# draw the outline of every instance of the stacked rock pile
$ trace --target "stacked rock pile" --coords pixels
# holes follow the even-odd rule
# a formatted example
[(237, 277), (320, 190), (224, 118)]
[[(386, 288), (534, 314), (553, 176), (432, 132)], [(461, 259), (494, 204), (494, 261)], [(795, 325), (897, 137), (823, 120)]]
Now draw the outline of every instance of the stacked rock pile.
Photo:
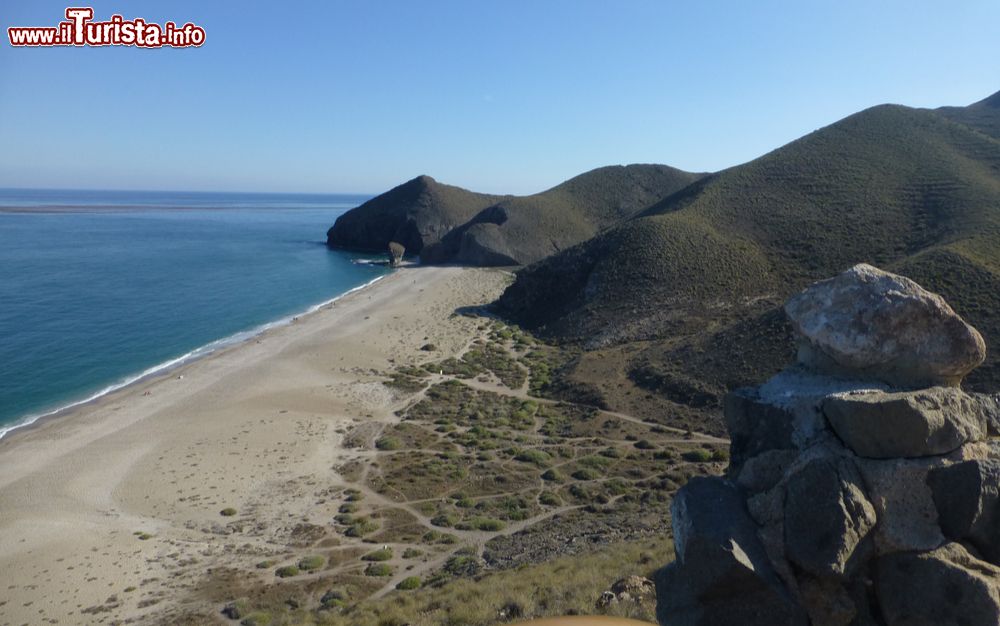
[(982, 336), (956, 314), (943, 299), (908, 279), (860, 264), (834, 278), (814, 284), (788, 301), (785, 309), (799, 340), (798, 361), (759, 387), (736, 390), (726, 398), (725, 414), (731, 437), (731, 462), (725, 477), (694, 478), (678, 492), (672, 507), (676, 560), (656, 574), (657, 616), (662, 625), (932, 625), (995, 626), (1000, 624), (1000, 449), (993, 440), (1000, 432), (1000, 403), (995, 396), (962, 392), (961, 378), (984, 361), (986, 348)]

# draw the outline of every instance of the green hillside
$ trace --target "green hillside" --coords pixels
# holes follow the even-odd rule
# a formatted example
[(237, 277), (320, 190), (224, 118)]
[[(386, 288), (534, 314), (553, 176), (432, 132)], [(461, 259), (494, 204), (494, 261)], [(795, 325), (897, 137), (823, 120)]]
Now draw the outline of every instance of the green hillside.
[(967, 107), (944, 107), (937, 109), (939, 113), (953, 120), (964, 124), (991, 136), (995, 138), (1000, 138), (1000, 92), (999, 92), (983, 100)]
[(605, 166), (580, 175), (546, 191), (528, 196), (488, 196), (441, 184), (428, 177), (420, 177), (373, 199), (339, 218), (328, 234), (328, 244), (338, 247), (382, 251), (393, 238), (404, 244), (409, 253), (420, 254), (422, 261), (430, 263), (455, 262), (471, 265), (515, 265), (533, 262), (592, 237), (596, 233), (634, 215), (651, 204), (697, 180), (701, 176), (661, 165)]
[(385, 252), (390, 241), (396, 241), (404, 245), (408, 254), (419, 254), (425, 245), (437, 243), (450, 230), (466, 222), (483, 209), (497, 202), (501, 197), (471, 192), (461, 188), (439, 183), (429, 176), (419, 176), (380, 195), (349, 211), (340, 217), (327, 233), (327, 245), (354, 250)]
[(697, 180), (701, 176), (661, 165), (606, 166), (582, 174), (540, 194), (503, 199), (445, 237), (437, 253), (426, 260), (433, 262), (447, 260), (472, 265), (506, 265), (531, 263), (590, 238), (598, 232), (634, 215), (651, 204)]
[[(1000, 141), (986, 133), (988, 112), (1000, 99), (995, 95), (962, 114), (886, 105), (865, 110), (802, 138), (749, 163), (710, 176), (652, 206), (641, 215), (586, 242), (521, 270), (497, 305), (504, 314), (547, 336), (580, 342), (591, 351), (563, 374), (598, 387), (613, 407), (626, 400), (616, 389), (623, 384), (588, 375), (602, 359), (619, 359), (628, 381), (680, 405), (713, 408), (726, 388), (757, 381), (780, 368), (793, 356), (780, 306), (786, 297), (814, 280), (829, 277), (860, 261), (903, 273), (943, 295), (995, 345), (1000, 332)], [(972, 388), (1000, 390), (997, 350), (992, 350), (986, 365), (968, 379)], [(958, 122), (964, 114), (977, 127)]]

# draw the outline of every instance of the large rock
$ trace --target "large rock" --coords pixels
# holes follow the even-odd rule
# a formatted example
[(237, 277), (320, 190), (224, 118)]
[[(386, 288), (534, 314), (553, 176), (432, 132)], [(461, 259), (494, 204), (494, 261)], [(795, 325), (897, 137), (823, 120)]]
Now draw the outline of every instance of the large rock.
[(661, 624), (672, 626), (707, 626), (721, 624), (765, 625), (806, 624), (805, 614), (789, 597), (774, 572), (756, 533), (756, 527), (748, 515), (740, 492), (731, 482), (713, 477), (695, 477), (677, 493), (672, 506), (676, 561), (656, 573), (657, 617)]
[(994, 459), (972, 460), (933, 470), (928, 474), (927, 482), (932, 492), (941, 528), (945, 535), (955, 540), (968, 540), (991, 562), (1000, 564), (1000, 460)]
[(857, 465), (867, 488), (867, 494), (874, 507), (879, 522), (874, 530), (876, 550), (880, 553), (933, 549), (944, 543), (945, 539), (937, 523), (937, 514), (930, 489), (926, 484), (927, 472), (948, 462), (943, 456), (923, 459), (858, 460)]
[(940, 296), (927, 291), (912, 280), (860, 263), (834, 278), (815, 283), (788, 301), (784, 309), (800, 338), (799, 361), (814, 370), (835, 375), (865, 376), (892, 384), (910, 388), (938, 385), (957, 385), (966, 374), (984, 361), (985, 343), (979, 332), (963, 321)]
[(861, 476), (851, 460), (843, 457), (819, 457), (808, 462), (788, 478), (785, 497), (784, 526), (787, 558), (801, 569), (817, 577), (842, 577), (848, 575), (870, 555), (873, 542), (869, 535), (876, 523), (876, 516), (873, 506), (866, 496)]
[(771, 489), (784, 477), (785, 473), (797, 458), (798, 454), (796, 450), (775, 449), (766, 451), (745, 461), (738, 473), (734, 478), (737, 485), (751, 493), (760, 493)]
[(795, 416), (792, 410), (762, 400), (756, 388), (741, 388), (727, 394), (724, 399), (723, 411), (730, 438), (730, 472), (734, 475), (739, 473), (746, 461), (765, 452), (776, 450), (791, 450), (795, 448), (792, 438)]
[(397, 242), (391, 241), (388, 245), (389, 262), (391, 266), (395, 267), (400, 265), (403, 259), (405, 252), (405, 247)]
[(977, 398), (950, 387), (935, 387), (918, 391), (889, 393), (873, 392), (836, 394), (825, 399), (822, 405), (823, 413), (840, 439), (859, 456), (882, 459), (904, 457), (918, 457), (947, 454), (970, 442), (984, 440), (987, 429), (987, 406)]
[(725, 396), (723, 411), (731, 441), (729, 475), (735, 477), (739, 475), (745, 462), (769, 451), (779, 450), (801, 450), (833, 438), (820, 408), (825, 397), (835, 393), (870, 391), (884, 389), (883, 385), (862, 381), (828, 378), (794, 367), (782, 371), (759, 387), (736, 389)]
[(732, 442), (727, 479), (694, 479), (679, 493), (673, 508), (677, 561), (657, 574), (658, 617), (662, 624), (775, 624), (808, 622), (811, 626), (1000, 625), (1000, 438), (1000, 398), (960, 391), (956, 383), (983, 359), (983, 339), (937, 297), (906, 279), (866, 266), (858, 266), (835, 279), (814, 285), (788, 303), (787, 310), (800, 334), (800, 361), (758, 387), (737, 390), (726, 397), (724, 411)]
[(1000, 623), (1000, 569), (977, 559), (958, 543), (949, 543), (931, 552), (903, 552), (886, 555), (877, 561), (875, 583), (882, 616), (887, 626), (995, 626)]
[(805, 575), (800, 578), (799, 587), (803, 602), (809, 614), (810, 626), (847, 626), (853, 623), (858, 614), (858, 608), (848, 588), (840, 581), (824, 578), (816, 578)]

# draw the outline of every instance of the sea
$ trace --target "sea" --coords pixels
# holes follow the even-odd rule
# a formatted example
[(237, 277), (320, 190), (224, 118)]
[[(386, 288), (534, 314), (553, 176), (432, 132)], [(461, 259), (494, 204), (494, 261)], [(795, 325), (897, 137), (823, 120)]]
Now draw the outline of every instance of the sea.
[(368, 199), (364, 195), (40, 190), (0, 189), (0, 435), (66, 408), (87, 402), (135, 381), (244, 340), (384, 277), (389, 271), (377, 257), (327, 249), (324, 234), (340, 214)]

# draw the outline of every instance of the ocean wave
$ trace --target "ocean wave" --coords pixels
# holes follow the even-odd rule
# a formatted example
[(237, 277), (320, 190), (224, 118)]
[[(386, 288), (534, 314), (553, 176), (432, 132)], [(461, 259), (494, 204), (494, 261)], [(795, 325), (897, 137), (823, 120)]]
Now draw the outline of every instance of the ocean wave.
[(308, 315), (336, 302), (346, 296), (371, 286), (390, 274), (383, 274), (367, 282), (352, 288), (332, 298), (311, 306), (301, 312), (289, 315), (228, 336), (211, 342), (181, 355), (150, 367), (137, 374), (128, 376), (84, 398), (45, 412), (29, 415), (12, 424), (0, 426), (0, 440), (9, 433), (17, 429), (29, 426), (41, 419), (61, 413), (86, 404), (128, 386), (213, 353), (217, 351), (246, 341), (274, 328), (287, 325), (304, 315)]

